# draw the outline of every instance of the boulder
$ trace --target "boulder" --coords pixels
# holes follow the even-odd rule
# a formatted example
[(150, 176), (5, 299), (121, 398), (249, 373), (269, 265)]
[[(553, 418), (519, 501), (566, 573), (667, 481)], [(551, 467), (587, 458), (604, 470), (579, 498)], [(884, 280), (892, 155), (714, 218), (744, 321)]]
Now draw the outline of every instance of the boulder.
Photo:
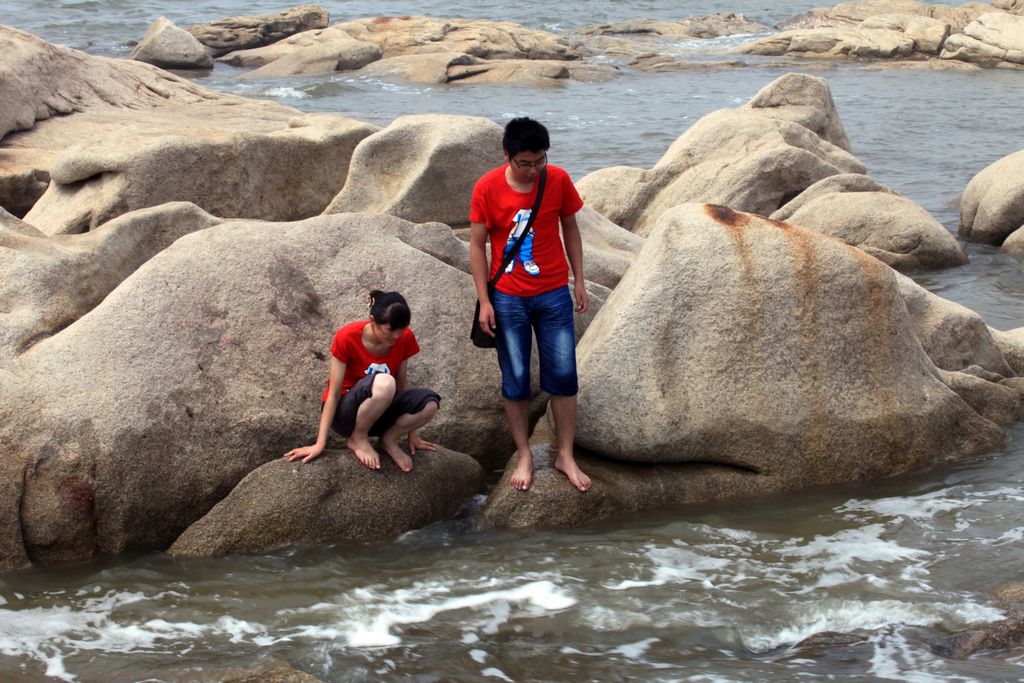
[(187, 31), (178, 27), (173, 22), (161, 16), (150, 28), (146, 35), (132, 51), (128, 58), (168, 69), (210, 69), (213, 65), (213, 59), (206, 47)]
[[(362, 125), (334, 117), (304, 113), (266, 100), (253, 100), (207, 90), (185, 79), (142, 62), (101, 58), (47, 43), (26, 33), (0, 26), (0, 52), (5, 55), (0, 67), (0, 101), (11, 104), (0, 108), (0, 167), (0, 205), (22, 217), (42, 195), (55, 159), (70, 148), (84, 142), (106, 160), (128, 151), (158, 147), (157, 140), (170, 138), (191, 139), (197, 147), (204, 141), (218, 141), (211, 146), (228, 155), (218, 164), (233, 171), (225, 177), (237, 184), (234, 194), (248, 193), (251, 184), (242, 169), (231, 166), (233, 151), (225, 141), (237, 134), (252, 142), (261, 138), (251, 136), (272, 134), (296, 141), (290, 148), (294, 153), (305, 146), (297, 142), (305, 135), (296, 129), (337, 131)], [(211, 191), (217, 195), (232, 192), (222, 180), (210, 180)], [(321, 209), (340, 188), (338, 183), (321, 202)], [(307, 194), (302, 188), (287, 188), (287, 195)], [(110, 150), (96, 149), (96, 142), (109, 141)], [(142, 181), (151, 185), (164, 177), (161, 168), (155, 179)], [(256, 178), (267, 179), (268, 169), (259, 169)], [(260, 156), (251, 150), (245, 153), (251, 160)], [(189, 180), (172, 179), (172, 186)], [(300, 163), (301, 159), (291, 159), (285, 165)], [(365, 134), (377, 129), (366, 125)]]
[(981, 653), (999, 653), (1018, 650), (1024, 643), (1024, 581), (1013, 581), (996, 589), (993, 593), (997, 601), (997, 606), (1005, 612), (1006, 618), (995, 622), (982, 629), (978, 629), (934, 637), (929, 640), (929, 646), (933, 652), (941, 656), (962, 659)]
[(472, 457), (441, 448), (436, 452), (416, 452), (413, 471), (404, 473), (383, 453), (381, 470), (375, 471), (363, 466), (350, 450), (328, 450), (312, 463), (290, 462), (279, 458), (252, 471), (221, 501), (177, 538), (167, 553), (177, 557), (210, 557), (231, 554), (262, 554), (289, 545), (326, 541), (351, 540), (365, 541), (389, 539), (407, 531), (452, 517), (463, 503), (483, 487), (483, 470)]
[(1020, 385), (1021, 377), (1006, 381), (1011, 383), (994, 382), (969, 372), (953, 372), (938, 370), (943, 383), (964, 400), (974, 411), (997, 424), (1011, 427), (1024, 417), (1024, 386)]
[(620, 166), (602, 169), (579, 180), (578, 187), (585, 200), (612, 222), (645, 237), (665, 210), (683, 203), (703, 200), (768, 215), (821, 179), (843, 173), (864, 173), (864, 165), (847, 151), (822, 138), (817, 132), (797, 121), (803, 121), (842, 143), (846, 135), (827, 122), (839, 122), (834, 113), (820, 112), (815, 116), (808, 113), (816, 100), (835, 112), (825, 79), (792, 74), (770, 84), (753, 98), (751, 105), (733, 110), (721, 110), (705, 116), (676, 140), (651, 170)]
[(232, 52), (219, 60), (235, 66), (250, 68), (259, 67), (246, 74), (246, 78), (304, 76), (328, 74), (337, 71), (349, 71), (358, 69), (381, 58), (381, 48), (371, 43), (355, 40), (336, 26), (322, 29), (306, 31), (267, 46)]
[(1024, 0), (992, 0), (992, 7), (1012, 13), (1019, 14), (1024, 14)]
[(151, 257), (163, 250), (183, 235), (215, 225), (221, 221), (189, 203), (171, 203), (125, 214), (86, 234), (48, 236), (0, 211), (0, 272), (5, 273), (0, 283), (0, 297), (5, 303), (0, 314), (0, 364), (26, 350), (34, 344), (62, 330), (92, 309), (121, 282)]
[(635, 19), (616, 23), (583, 26), (573, 31), (574, 35), (585, 36), (625, 36), (636, 39), (682, 40), (689, 39), (709, 39), (727, 36), (771, 32), (771, 27), (750, 20), (745, 15), (728, 12), (722, 12), (699, 17), (692, 17), (675, 21), (667, 20)]
[(166, 547), (233, 489), (249, 472), (315, 437), (331, 337), (339, 325), (366, 315), (366, 293), (372, 289), (401, 289), (411, 304), (413, 325), (423, 350), (409, 365), (410, 384), (433, 387), (442, 397), (441, 411), (423, 431), (424, 437), (446, 448), (483, 457), (512, 450), (499, 398), (499, 371), (492, 352), (473, 348), (467, 334), (475, 296), (471, 276), (403, 243), (388, 230), (402, 221), (393, 217), (351, 214), (323, 216), (295, 223), (229, 222), (184, 236), (136, 270), (84, 317), (0, 366), (0, 452), (8, 488), (0, 506), (0, 563), (75, 561), (106, 554)]
[(1024, 16), (999, 12), (982, 15), (965, 27), (962, 33), (953, 34), (946, 40), (940, 58), (945, 59), (954, 59), (976, 63), (986, 66), (998, 66), (1019, 67), (1024, 66)]
[(502, 128), (490, 120), (478, 117), (447, 115), (412, 115), (397, 118), (388, 127), (364, 138), (354, 150), (347, 180), (336, 185), (343, 188), (326, 207), (324, 213), (360, 212), (365, 213), (386, 213), (417, 223), (436, 221), (454, 225), (466, 224), (473, 187), (481, 175), (501, 163)]
[(768, 56), (791, 55), (833, 57), (885, 58), (907, 57), (915, 52), (915, 40), (899, 31), (856, 27), (828, 27), (786, 31), (740, 46), (739, 50), (743, 53)]
[(329, 12), (321, 5), (305, 4), (278, 13), (255, 16), (238, 16), (222, 19), (206, 24), (200, 24), (187, 27), (188, 31), (213, 52), (214, 56), (220, 56), (230, 51), (255, 48), (270, 44), (303, 31), (326, 28), (329, 22)]
[(966, 240), (996, 245), (1003, 244), (1008, 251), (1024, 251), (1019, 244), (1021, 237), (1014, 238), (1008, 245), (1003, 241), (1024, 226), (1024, 150), (1006, 156), (988, 166), (972, 178), (965, 190), (961, 199), (958, 233)]
[(606, 64), (559, 60), (487, 59), (460, 52), (431, 52), (400, 55), (383, 59), (368, 65), (359, 72), (359, 77), (396, 78), (419, 83), (432, 84), (453, 83), (466, 84), (495, 83), (511, 83), (544, 86), (568, 80), (587, 82), (603, 82), (615, 77), (618, 72), (616, 67)]
[(1020, 372), (1008, 363), (1009, 356), (1004, 355), (1003, 345), (978, 314), (962, 305), (944, 299), (920, 286), (911, 278), (898, 274), (893, 274), (910, 318), (912, 329), (923, 349), (937, 368), (949, 371), (960, 371), (975, 365), (1000, 377), (1013, 377)]
[(881, 29), (903, 33), (913, 40), (916, 52), (934, 55), (939, 55), (945, 41), (950, 34), (951, 28), (949, 24), (937, 19), (909, 14), (882, 14), (869, 17), (860, 24), (861, 29)]
[(892, 267), (901, 270), (915, 270), (950, 267), (967, 263), (966, 254), (947, 229), (919, 205), (862, 175), (845, 174), (827, 178), (813, 185), (773, 214), (770, 218), (814, 229), (860, 248)]
[(644, 239), (611, 222), (590, 206), (585, 205), (576, 215), (583, 241), (584, 263), (585, 276), (588, 282), (595, 282), (613, 290), (635, 260), (644, 243)]
[(1024, 375), (1024, 327), (1006, 331), (1001, 331), (987, 326), (990, 336), (1006, 362), (1016, 375)]
[(111, 136), (71, 148), (59, 155), (50, 170), (51, 186), (24, 218), (50, 235), (86, 232), (124, 213), (173, 201), (188, 201), (219, 217), (286, 221), (320, 214), (344, 183), (350, 159), (357, 144), (377, 128), (351, 119), (322, 115), (307, 117), (300, 125), (268, 133), (223, 132), (217, 135)]
[(516, 23), (456, 18), (449, 19), (415, 16), (363, 18), (338, 24), (335, 26), (358, 40), (377, 44), (385, 57), (438, 52), (464, 53), (484, 59), (520, 59), (565, 60), (580, 59), (580, 54), (568, 46), (562, 38), (550, 32), (527, 29)]
[(587, 331), (578, 349), (580, 382), (577, 440), (580, 447), (612, 459), (650, 463), (701, 463), (742, 470), (775, 480), (776, 490), (888, 476), (927, 464), (977, 453), (1001, 445), (1004, 436), (996, 425), (976, 413), (944, 385), (935, 366), (918, 343), (894, 272), (876, 259), (816, 232), (711, 205), (685, 205), (665, 213), (636, 260)]
[(935, 19), (949, 24), (955, 33), (982, 14), (993, 11), (993, 6), (983, 2), (968, 2), (956, 7), (923, 3), (918, 0), (861, 0), (856, 2), (844, 2), (833, 7), (813, 9), (779, 23), (776, 27), (780, 29), (855, 26), (875, 16), (889, 14), (907, 14)]
[(828, 142), (846, 151), (851, 151), (850, 144), (826, 82), (822, 79), (800, 73), (787, 73), (763, 88), (746, 104), (739, 109), (753, 112), (767, 117), (798, 123)]

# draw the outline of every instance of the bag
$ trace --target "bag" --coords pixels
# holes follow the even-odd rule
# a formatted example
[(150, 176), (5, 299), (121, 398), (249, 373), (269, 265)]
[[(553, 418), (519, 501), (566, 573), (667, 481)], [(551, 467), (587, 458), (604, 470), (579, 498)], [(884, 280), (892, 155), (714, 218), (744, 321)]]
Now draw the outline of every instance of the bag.
[(493, 348), (496, 344), (496, 338), (484, 331), (479, 322), (480, 306), (480, 301), (477, 300), (472, 323), (470, 337), (474, 346), (481, 348)]
[[(519, 237), (503, 260), (494, 279), (488, 282), (488, 297), (508, 265), (518, 254), (520, 248), (531, 228), (540, 207), (546, 183), (547, 170), (546, 166), (539, 171), (538, 189), (529, 220)], [(477, 348), (493, 348), (497, 345), (495, 337), (483, 330), (479, 322), (480, 304), (479, 298), (476, 303), (471, 328), (470, 339)]]

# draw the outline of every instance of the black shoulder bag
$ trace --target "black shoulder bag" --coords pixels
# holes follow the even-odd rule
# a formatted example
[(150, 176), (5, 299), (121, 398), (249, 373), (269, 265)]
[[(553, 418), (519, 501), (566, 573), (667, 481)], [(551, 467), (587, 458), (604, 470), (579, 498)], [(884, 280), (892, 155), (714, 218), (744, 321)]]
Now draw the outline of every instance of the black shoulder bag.
[[(488, 282), (488, 298), (491, 298), (496, 284), (504, 273), (508, 265), (518, 254), (527, 234), (531, 229), (539, 211), (546, 182), (547, 166), (541, 168), (539, 173), (537, 195), (527, 224), (503, 260), (494, 278)], [(470, 336), (473, 344), (481, 348), (493, 348), (495, 344), (495, 337), (483, 330), (479, 323), (480, 303), (478, 298), (473, 317)], [(496, 248), (492, 240), (491, 249)]]

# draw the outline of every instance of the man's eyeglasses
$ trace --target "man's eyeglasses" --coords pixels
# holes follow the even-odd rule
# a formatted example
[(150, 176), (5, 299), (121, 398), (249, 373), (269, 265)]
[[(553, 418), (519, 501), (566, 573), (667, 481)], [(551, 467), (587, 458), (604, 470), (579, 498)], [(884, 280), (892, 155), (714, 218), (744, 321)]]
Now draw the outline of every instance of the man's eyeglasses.
[(547, 157), (546, 154), (534, 161), (528, 161), (517, 159), (511, 159), (519, 169), (539, 169), (543, 167), (547, 164)]

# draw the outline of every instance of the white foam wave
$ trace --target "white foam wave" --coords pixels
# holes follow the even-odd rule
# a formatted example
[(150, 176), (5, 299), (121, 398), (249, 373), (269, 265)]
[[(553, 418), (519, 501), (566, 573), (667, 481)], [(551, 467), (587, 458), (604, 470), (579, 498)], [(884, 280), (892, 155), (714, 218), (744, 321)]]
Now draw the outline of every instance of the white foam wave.
[(307, 93), (294, 87), (284, 86), (263, 89), (259, 94), (260, 96), (279, 99), (306, 99), (311, 96)]
[(712, 587), (715, 581), (729, 565), (729, 559), (703, 555), (686, 548), (649, 546), (644, 553), (654, 566), (653, 575), (648, 580), (624, 580), (619, 583), (605, 586), (611, 590), (627, 590), (635, 588), (658, 586), (669, 584), (698, 582), (707, 587)]

